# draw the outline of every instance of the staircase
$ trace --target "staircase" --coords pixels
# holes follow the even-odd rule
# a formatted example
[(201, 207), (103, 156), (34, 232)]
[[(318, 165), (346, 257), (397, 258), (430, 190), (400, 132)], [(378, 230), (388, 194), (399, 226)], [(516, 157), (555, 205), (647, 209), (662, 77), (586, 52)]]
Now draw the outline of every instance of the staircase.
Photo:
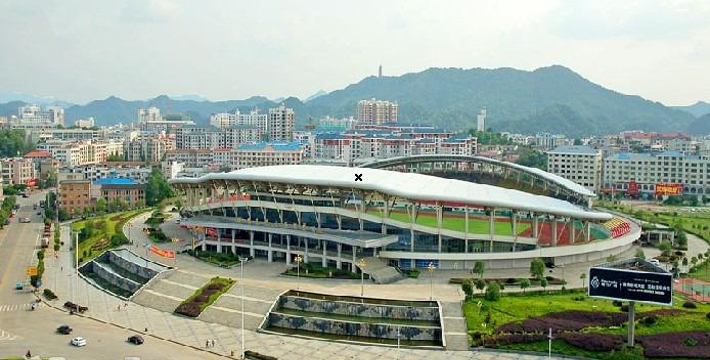
[(391, 283), (399, 280), (405, 277), (395, 268), (388, 265), (386, 261), (376, 257), (365, 258), (366, 265), (363, 272), (369, 275), (372, 280), (378, 284), (382, 284)]

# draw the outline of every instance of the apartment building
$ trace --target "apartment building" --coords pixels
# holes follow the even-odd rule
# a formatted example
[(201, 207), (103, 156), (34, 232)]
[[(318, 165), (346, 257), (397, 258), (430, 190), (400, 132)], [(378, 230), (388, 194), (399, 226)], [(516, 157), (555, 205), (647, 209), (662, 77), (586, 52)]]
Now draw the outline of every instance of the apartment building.
[(601, 184), (602, 162), (602, 155), (601, 150), (594, 149), (588, 146), (580, 145), (568, 145), (566, 146), (560, 146), (546, 153), (548, 160), (548, 172), (562, 177), (583, 186), (592, 191), (599, 192)]
[(117, 140), (93, 141), (95, 140), (73, 141), (69, 142), (61, 140), (48, 140), (37, 144), (37, 149), (49, 152), (52, 158), (56, 159), (63, 165), (68, 167), (105, 162), (109, 156), (123, 155), (123, 141)]
[(393, 102), (381, 100), (377, 100), (374, 98), (367, 100), (362, 100), (358, 102), (357, 113), (357, 118), (358, 122), (363, 123), (381, 124), (384, 123), (396, 123), (398, 120), (398, 106), (397, 102)]
[(656, 192), (656, 186), (660, 184), (678, 184), (683, 190), (683, 194), (710, 195), (710, 156), (686, 155), (677, 151), (669, 151), (660, 153), (619, 153), (604, 159), (604, 175), (603, 182), (605, 187), (625, 191), (638, 189), (638, 193), (648, 193), (652, 194)]
[(37, 177), (33, 160), (28, 158), (17, 157), (13, 158), (4, 158), (0, 163), (1, 168), (0, 173), (2, 176), (2, 181), (3, 185), (12, 185), (19, 184), (32, 185)]
[(232, 127), (241, 127), (256, 128), (260, 130), (262, 134), (267, 133), (268, 131), (268, 121), (269, 115), (260, 113), (258, 109), (256, 109), (247, 114), (243, 114), (238, 110), (233, 113), (217, 113), (210, 116), (210, 124), (220, 129), (224, 129)]
[(259, 143), (241, 144), (238, 149), (234, 150), (234, 165), (235, 169), (239, 169), (255, 167), (278, 165), (300, 164), (303, 160), (304, 156), (304, 150), (302, 144), (298, 142), (290, 142), (272, 143), (263, 142)]
[(204, 149), (227, 148), (237, 148), (241, 143), (254, 142), (262, 141), (264, 133), (261, 129), (256, 127), (236, 126), (221, 128), (221, 129), (214, 126), (200, 127), (202, 126), (186, 126), (176, 129), (175, 136), (176, 149)]
[(267, 131), (269, 135), (269, 140), (276, 142), (289, 142), (293, 140), (293, 136), (295, 120), (295, 113), (293, 109), (287, 107), (282, 103), (279, 107), (275, 108), (269, 109), (268, 122), (268, 127)]
[(174, 149), (175, 143), (173, 139), (166, 135), (151, 133), (141, 133), (131, 137), (124, 144), (123, 156), (127, 161), (140, 162), (159, 163), (163, 158), (167, 151)]
[(74, 215), (82, 214), (85, 208), (93, 208), (92, 195), (92, 180), (74, 179), (59, 180), (58, 192), (57, 196), (60, 210), (67, 212), (67, 214)]
[(98, 196), (93, 197), (97, 199), (100, 197), (104, 199), (109, 203), (120, 201), (128, 203), (132, 207), (141, 207), (145, 205), (145, 184), (140, 184), (129, 178), (114, 178), (110, 177), (96, 180), (93, 184), (95, 191), (98, 192)]

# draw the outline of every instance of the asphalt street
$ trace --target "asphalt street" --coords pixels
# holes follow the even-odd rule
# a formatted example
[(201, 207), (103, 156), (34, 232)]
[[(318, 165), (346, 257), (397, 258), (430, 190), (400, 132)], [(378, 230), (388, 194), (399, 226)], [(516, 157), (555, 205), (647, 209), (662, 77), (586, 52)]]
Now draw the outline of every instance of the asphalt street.
[[(44, 199), (45, 193), (36, 192), (27, 198), (16, 197), (21, 208), (4, 229), (0, 230), (0, 264), (0, 358), (22, 356), (30, 349), (33, 355), (45, 357), (62, 356), (69, 360), (121, 360), (128, 356), (137, 356), (144, 360), (149, 359), (161, 360), (176, 359), (217, 359), (222, 357), (166, 341), (148, 337), (144, 345), (136, 346), (125, 341), (133, 333), (119, 327), (71, 315), (43, 306), (32, 311), (29, 305), (35, 298), (29, 286), (24, 290), (15, 290), (16, 282), (28, 282), (28, 278), (25, 274), (26, 267), (37, 263), (36, 252), (39, 248), (43, 227), (42, 216), (36, 213), (42, 209), (33, 210), (33, 205)], [(54, 330), (65, 323), (75, 329), (71, 335), (57, 335)], [(70, 339), (76, 336), (81, 336), (87, 339), (87, 346), (80, 348), (70, 345)], [(31, 223), (19, 223), (20, 217), (30, 217)], [(53, 250), (49, 249), (46, 256), (53, 256)], [(65, 269), (68, 275), (71, 270)]]

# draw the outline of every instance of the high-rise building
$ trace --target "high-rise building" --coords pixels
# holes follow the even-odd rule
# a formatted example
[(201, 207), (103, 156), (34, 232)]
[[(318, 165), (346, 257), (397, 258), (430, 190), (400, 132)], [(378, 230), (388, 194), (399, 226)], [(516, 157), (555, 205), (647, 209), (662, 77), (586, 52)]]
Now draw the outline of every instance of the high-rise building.
[(156, 107), (150, 107), (146, 109), (142, 108), (138, 109), (138, 122), (140, 123), (157, 122), (163, 120), (160, 113), (160, 109)]
[(602, 158), (602, 154), (601, 150), (581, 145), (570, 145), (568, 146), (560, 146), (552, 150), (547, 152), (548, 162), (548, 172), (562, 177), (583, 186), (592, 191), (599, 191), (601, 184)]
[(481, 109), (480, 113), (477, 116), (477, 131), (482, 132), (486, 131), (485, 127), (486, 109), (484, 108), (485, 109)]
[(18, 127), (53, 127), (59, 125), (64, 126), (64, 109), (57, 106), (48, 106), (43, 109), (43, 108), (36, 104), (23, 106), (18, 108), (18, 116), (17, 123)]
[(269, 112), (267, 128), (269, 135), (271, 141), (293, 141), (293, 135), (295, 118), (295, 114), (294, 110), (290, 108), (286, 108), (285, 104), (282, 103), (279, 107), (270, 109)]
[(397, 122), (398, 116), (398, 104), (394, 102), (373, 99), (359, 101), (357, 111), (357, 118), (360, 123), (372, 123), (376, 124)]
[(235, 113), (217, 113), (210, 116), (210, 124), (218, 128), (222, 129), (236, 126), (245, 127), (251, 127), (260, 129), (262, 133), (267, 133), (268, 115), (260, 113), (258, 110), (253, 110), (247, 114), (241, 114), (238, 109)]

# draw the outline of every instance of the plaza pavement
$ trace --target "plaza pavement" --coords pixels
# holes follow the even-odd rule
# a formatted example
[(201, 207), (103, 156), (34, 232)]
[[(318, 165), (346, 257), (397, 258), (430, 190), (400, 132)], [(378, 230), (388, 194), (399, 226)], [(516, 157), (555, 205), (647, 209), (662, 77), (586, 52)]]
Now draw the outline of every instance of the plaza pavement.
[[(241, 312), (240, 284), (235, 285), (226, 296), (218, 300), (216, 309), (206, 311), (199, 320), (173, 315), (168, 306), (162, 305), (166, 312), (145, 305), (151, 302), (137, 296), (136, 300), (146, 303), (130, 302), (126, 308), (124, 301), (105, 292), (78, 278), (72, 268), (72, 257), (66, 245), (55, 258), (46, 259), (45, 287), (52, 289), (60, 298), (50, 303), (58, 307), (67, 299), (90, 308), (86, 316), (106, 323), (140, 332), (146, 330), (148, 335), (203, 350), (207, 339), (216, 339), (216, 346), (207, 350), (226, 356), (239, 351), (242, 331), (237, 325)], [(399, 349), (392, 347), (357, 345), (266, 334), (255, 332), (251, 321), (244, 334), (247, 349), (274, 356), (280, 359), (410, 359), (541, 359), (547, 357), (525, 354), (488, 352)], [(282, 289), (297, 287), (305, 290), (324, 291), (331, 293), (350, 294), (359, 287), (358, 281), (341, 284), (303, 280), (295, 285), (293, 279), (278, 275), (283, 269), (276, 264), (268, 264), (257, 261), (245, 265), (245, 304), (251, 302), (253, 311), (266, 312), (258, 306), (275, 297)], [(160, 261), (171, 266), (176, 265), (178, 269), (160, 285), (156, 285), (158, 298), (164, 298), (162, 291), (171, 292), (177, 288), (185, 288), (174, 298), (181, 299), (198, 283), (183, 283), (180, 276), (189, 275), (208, 278), (218, 275), (238, 278), (238, 269), (222, 269), (191, 259), (179, 256), (176, 262)], [(427, 298), (429, 294), (421, 294), (421, 284), (413, 283), (404, 287), (391, 286), (383, 288), (373, 285), (366, 285), (366, 296)], [(139, 243), (145, 240), (138, 224), (146, 218), (141, 216), (130, 229), (131, 237), (138, 246), (131, 249), (145, 255)], [(437, 284), (437, 299), (439, 287), (448, 289), (445, 296), (457, 302), (461, 299), (453, 285)], [(449, 304), (445, 308), (453, 307), (459, 312), (449, 320), (461, 323), (460, 307)], [(62, 226), (61, 234), (66, 244), (69, 240), (69, 226)], [(455, 327), (456, 332), (465, 332), (465, 328)]]

